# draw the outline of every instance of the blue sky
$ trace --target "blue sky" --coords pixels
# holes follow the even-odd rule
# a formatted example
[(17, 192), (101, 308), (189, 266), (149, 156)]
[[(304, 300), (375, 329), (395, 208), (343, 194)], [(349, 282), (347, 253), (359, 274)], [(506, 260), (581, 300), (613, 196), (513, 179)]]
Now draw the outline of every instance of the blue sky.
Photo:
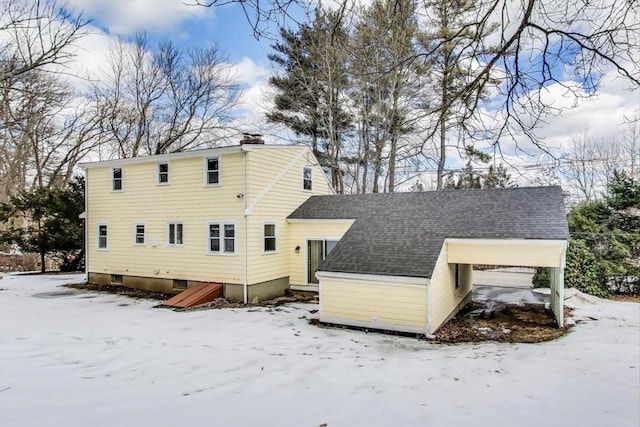
[[(241, 7), (237, 4), (209, 8), (184, 5), (191, 0), (68, 0), (69, 6), (77, 11), (83, 10), (84, 16), (93, 21), (92, 34), (84, 40), (77, 59), (81, 67), (98, 70), (103, 62), (110, 42), (117, 36), (127, 38), (142, 30), (146, 31), (154, 47), (160, 39), (169, 39), (179, 47), (204, 46), (215, 42), (227, 54), (230, 63), (235, 69), (244, 90), (241, 107), (238, 111), (245, 121), (239, 126), (250, 132), (269, 133), (264, 118), (264, 112), (269, 108), (270, 102), (267, 80), (273, 71), (267, 57), (275, 40), (266, 38), (256, 39)], [(550, 147), (557, 147), (558, 152), (566, 151), (572, 139), (581, 132), (586, 130), (601, 137), (605, 140), (615, 138), (625, 117), (631, 118), (640, 105), (638, 93), (631, 93), (623, 80), (617, 78), (615, 71), (603, 76), (603, 83), (594, 98), (580, 102), (577, 108), (572, 108), (574, 100), (563, 95), (566, 89), (556, 83), (547, 85), (542, 96), (559, 108), (568, 108), (561, 116), (549, 118), (548, 122), (537, 132)], [(566, 78), (565, 83), (576, 85), (580, 83), (571, 80), (570, 70), (563, 70), (554, 68), (555, 77)], [(513, 148), (515, 141), (501, 141), (501, 145), (508, 151)], [(272, 34), (277, 34), (276, 25), (269, 28)], [(299, 10), (297, 16), (302, 18), (303, 14)]]

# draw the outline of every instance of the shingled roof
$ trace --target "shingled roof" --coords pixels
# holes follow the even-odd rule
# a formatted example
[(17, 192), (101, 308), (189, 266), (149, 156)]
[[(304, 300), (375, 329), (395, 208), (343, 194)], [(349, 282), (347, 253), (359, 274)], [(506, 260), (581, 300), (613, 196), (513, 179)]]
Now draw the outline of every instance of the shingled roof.
[(569, 236), (561, 187), (525, 187), (507, 189), (453, 190), (425, 192), (346, 195), (312, 196), (290, 215), (288, 219), (355, 219), (354, 223), (319, 267), (321, 271), (421, 277), (430, 278), (445, 238), (496, 239), (537, 239), (566, 240)]

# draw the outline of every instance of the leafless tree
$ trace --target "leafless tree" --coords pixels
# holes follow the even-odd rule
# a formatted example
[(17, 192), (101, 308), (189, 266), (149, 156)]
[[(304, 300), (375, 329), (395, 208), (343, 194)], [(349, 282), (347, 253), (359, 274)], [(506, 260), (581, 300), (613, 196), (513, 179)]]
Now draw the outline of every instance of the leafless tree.
[(231, 111), (238, 99), (238, 90), (230, 67), (217, 47), (180, 51), (169, 41), (162, 42), (156, 52), (150, 51), (145, 34), (138, 34), (132, 44), (120, 39), (111, 47), (105, 73), (94, 82), (92, 96), (94, 100), (95, 110), (102, 136), (113, 144), (113, 156), (120, 158), (180, 151), (198, 147), (215, 145), (231, 121)]
[(1, 193), (4, 198), (18, 190), (56, 186), (64, 187), (72, 177), (74, 168), (81, 159), (92, 149), (96, 140), (95, 127), (86, 111), (86, 105), (81, 99), (77, 99), (69, 86), (55, 74), (50, 74), (38, 69), (33, 69), (5, 81), (0, 112), (0, 121), (3, 125), (0, 129), (0, 177)]
[(51, 65), (64, 66), (74, 58), (73, 44), (85, 34), (85, 29), (88, 22), (80, 15), (72, 15), (69, 8), (64, 4), (59, 3), (54, 0), (0, 0), (0, 84), (5, 85), (7, 81), (37, 68), (47, 68), (51, 73)]

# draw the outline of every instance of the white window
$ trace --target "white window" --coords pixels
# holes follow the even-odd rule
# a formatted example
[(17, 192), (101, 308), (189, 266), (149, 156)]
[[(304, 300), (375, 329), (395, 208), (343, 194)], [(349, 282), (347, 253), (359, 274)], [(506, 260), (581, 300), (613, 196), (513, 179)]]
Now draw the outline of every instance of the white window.
[(98, 249), (108, 249), (108, 226), (105, 224), (98, 224), (97, 237), (97, 245)]
[(115, 191), (122, 191), (123, 187), (123, 175), (122, 168), (117, 167), (119, 168), (112, 168), (112, 190)]
[(169, 182), (169, 163), (167, 162), (159, 162), (158, 165), (158, 184), (168, 184)]
[(265, 223), (263, 226), (263, 252), (276, 252), (277, 250), (276, 223)]
[(134, 225), (134, 244), (140, 245), (144, 245), (145, 243), (145, 225), (139, 223)]
[(168, 223), (168, 245), (183, 245), (183, 223)]
[(304, 167), (303, 170), (303, 190), (308, 191), (312, 191), (312, 168), (308, 167)]
[(215, 185), (220, 183), (220, 165), (219, 158), (207, 158), (206, 161), (206, 181), (205, 181), (207, 185)]
[(224, 223), (212, 222), (207, 224), (208, 229), (207, 233), (207, 252), (213, 254), (235, 254), (235, 224), (231, 223)]

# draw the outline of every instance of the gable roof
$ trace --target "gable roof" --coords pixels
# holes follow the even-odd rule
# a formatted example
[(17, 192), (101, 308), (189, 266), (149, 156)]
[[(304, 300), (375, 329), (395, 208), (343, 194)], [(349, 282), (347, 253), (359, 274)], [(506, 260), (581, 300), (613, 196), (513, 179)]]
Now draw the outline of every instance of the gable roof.
[(312, 196), (290, 215), (288, 219), (355, 219), (354, 223), (329, 255), (320, 265), (319, 270), (324, 271), (402, 276), (430, 277), (445, 238), (492, 239), (534, 239), (567, 240), (569, 235), (561, 187), (551, 187), (528, 187), (504, 189), (457, 190), (405, 193)]

